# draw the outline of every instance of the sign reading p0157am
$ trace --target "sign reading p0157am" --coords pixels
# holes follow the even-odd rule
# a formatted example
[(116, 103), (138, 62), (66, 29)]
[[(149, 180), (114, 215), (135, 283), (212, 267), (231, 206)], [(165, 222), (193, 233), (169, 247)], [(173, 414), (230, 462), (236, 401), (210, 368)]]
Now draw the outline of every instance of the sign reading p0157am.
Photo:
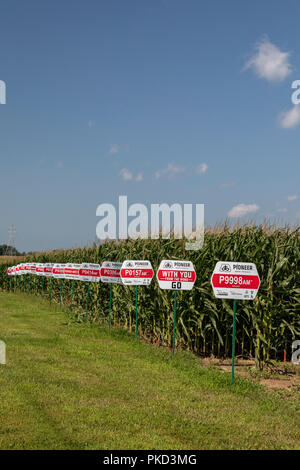
[(150, 285), (152, 278), (153, 278), (154, 272), (150, 261), (138, 260), (125, 260), (122, 265), (120, 273), (123, 285)]
[(251, 300), (255, 298), (260, 285), (260, 280), (255, 263), (231, 262), (226, 262), (218, 261), (211, 278), (211, 282), (215, 297), (226, 299), (230, 299)]
[(188, 261), (163, 260), (160, 264), (159, 268), (157, 272), (157, 278), (159, 285), (161, 289), (187, 290), (191, 290), (193, 288), (196, 278), (196, 273), (192, 262)]

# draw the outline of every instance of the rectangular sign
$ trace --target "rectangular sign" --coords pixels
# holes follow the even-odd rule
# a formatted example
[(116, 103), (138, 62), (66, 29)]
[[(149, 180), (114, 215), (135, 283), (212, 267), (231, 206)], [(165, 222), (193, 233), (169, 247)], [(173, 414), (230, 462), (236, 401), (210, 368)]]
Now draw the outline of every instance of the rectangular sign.
[(64, 272), (65, 264), (54, 264), (53, 266), (52, 275), (54, 278), (63, 279), (65, 277)]
[(122, 284), (122, 282), (120, 273), (122, 265), (122, 263), (118, 262), (104, 261), (101, 267), (101, 280), (102, 282), (111, 283)]
[(44, 276), (44, 265), (40, 263), (37, 263), (36, 266), (36, 275), (43, 276)]
[(52, 273), (54, 264), (52, 263), (45, 263), (44, 266), (44, 276), (48, 277), (52, 277)]
[(122, 265), (120, 274), (121, 274), (122, 283), (125, 285), (150, 285), (154, 273), (150, 261), (138, 260), (125, 260)]
[(160, 264), (159, 268), (157, 272), (157, 278), (159, 285), (161, 289), (182, 290), (191, 290), (193, 287), (196, 280), (196, 273), (192, 261), (170, 260), (163, 260)]
[(68, 263), (70, 264), (66, 264), (64, 271), (65, 277), (66, 279), (79, 280), (80, 280), (80, 277), (79, 272), (81, 268), (81, 264), (72, 264)]
[(98, 264), (88, 264), (84, 263), (80, 265), (79, 273), (79, 277), (81, 281), (92, 282), (99, 282), (100, 280), (100, 265)]
[(256, 267), (254, 263), (234, 262), (225, 262), (219, 261), (216, 265), (211, 279), (211, 283), (213, 288), (214, 294), (217, 298), (248, 300), (251, 300), (255, 298), (260, 285), (260, 279)]

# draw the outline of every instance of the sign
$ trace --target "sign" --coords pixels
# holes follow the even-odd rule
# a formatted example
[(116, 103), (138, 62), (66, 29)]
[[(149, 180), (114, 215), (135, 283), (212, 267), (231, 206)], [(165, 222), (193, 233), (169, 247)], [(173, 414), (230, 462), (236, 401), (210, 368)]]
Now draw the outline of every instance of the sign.
[(52, 263), (48, 263), (44, 264), (44, 276), (48, 277), (52, 277), (52, 273), (54, 264)]
[(122, 265), (122, 263), (118, 262), (104, 261), (101, 267), (101, 280), (102, 282), (111, 283), (122, 284), (121, 276), (120, 273)]
[(162, 260), (161, 262), (156, 276), (161, 289), (186, 290), (191, 290), (193, 287), (196, 280), (196, 274), (195, 269), (192, 262), (188, 261)]
[(37, 264), (33, 263), (29, 265), (30, 269), (28, 272), (31, 274), (35, 274), (36, 272), (36, 265)]
[(121, 275), (122, 283), (125, 285), (150, 285), (152, 279), (154, 274), (150, 261), (138, 260), (125, 260), (122, 265), (120, 273)]
[(63, 279), (65, 277), (64, 272), (65, 264), (55, 264), (53, 265), (52, 276), (55, 278), (59, 279)]
[(25, 267), (23, 268), (25, 272), (25, 274), (30, 274), (30, 263), (25, 263), (23, 266)]
[(44, 265), (40, 263), (37, 263), (36, 266), (36, 275), (43, 276), (44, 276)]
[(100, 265), (98, 264), (86, 264), (84, 263), (80, 265), (79, 272), (79, 278), (81, 281), (94, 282), (99, 282), (100, 280)]
[(248, 300), (252, 300), (256, 297), (260, 284), (260, 279), (255, 264), (251, 263), (235, 262), (228, 262), (218, 261), (211, 278), (211, 282), (215, 297), (226, 299)]
[(79, 269), (80, 271), (81, 265), (82, 264), (70, 264), (70, 263), (65, 265), (64, 273), (66, 279), (79, 280), (80, 280)]

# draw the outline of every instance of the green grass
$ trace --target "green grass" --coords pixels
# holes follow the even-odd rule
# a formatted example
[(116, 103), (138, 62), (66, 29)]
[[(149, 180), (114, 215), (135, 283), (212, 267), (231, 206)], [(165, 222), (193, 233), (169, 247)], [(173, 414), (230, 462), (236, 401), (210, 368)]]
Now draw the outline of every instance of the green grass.
[(300, 397), (291, 399), (268, 392), (250, 381), (238, 379), (233, 389), (230, 385), (230, 374), (223, 374), (215, 370), (201, 367), (198, 360), (190, 353), (177, 352), (173, 359), (170, 351), (137, 342), (133, 336), (122, 330), (114, 329), (110, 332), (103, 326), (71, 322), (67, 314), (55, 310), (39, 299), (25, 295), (0, 293), (0, 339), (7, 343), (7, 365), (0, 365), (0, 449), (300, 449)]

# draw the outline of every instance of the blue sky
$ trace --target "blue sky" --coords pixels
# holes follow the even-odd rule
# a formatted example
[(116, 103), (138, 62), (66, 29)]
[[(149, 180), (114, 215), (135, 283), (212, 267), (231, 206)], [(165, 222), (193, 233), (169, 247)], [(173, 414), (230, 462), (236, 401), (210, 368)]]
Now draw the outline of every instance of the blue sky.
[(172, 0), (22, 1), (1, 1), (0, 54), (0, 79), (6, 83), (6, 105), (0, 104), (1, 162), (0, 243), (7, 243), (9, 224), (17, 226), (16, 247), (22, 251), (61, 248), (86, 244), (96, 239), (96, 208), (101, 203), (117, 203), (118, 195), (128, 195), (128, 203), (205, 203), (206, 226), (226, 219), (243, 222), (255, 217), (259, 223), (266, 217), (282, 222), (299, 223), (300, 213), (299, 166), (300, 108), (291, 103), (292, 81), (300, 79), (299, 4), (298, 0), (276, 1), (226, 1)]

